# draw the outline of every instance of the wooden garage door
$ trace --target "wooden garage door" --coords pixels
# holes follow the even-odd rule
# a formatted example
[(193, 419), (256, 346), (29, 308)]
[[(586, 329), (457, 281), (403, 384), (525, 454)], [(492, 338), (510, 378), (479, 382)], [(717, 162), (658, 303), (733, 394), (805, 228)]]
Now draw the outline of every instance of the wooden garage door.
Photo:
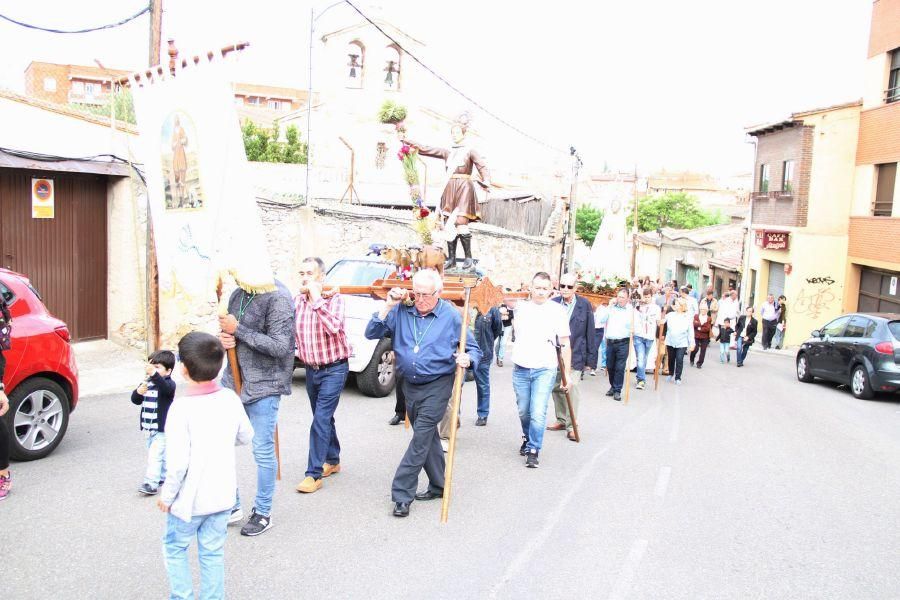
[[(106, 178), (98, 175), (64, 173), (0, 168), (0, 265), (29, 276), (50, 312), (67, 323), (74, 340), (107, 337), (107, 241)], [(54, 180), (55, 219), (33, 219), (31, 213), (31, 183), (33, 178), (45, 178)]]

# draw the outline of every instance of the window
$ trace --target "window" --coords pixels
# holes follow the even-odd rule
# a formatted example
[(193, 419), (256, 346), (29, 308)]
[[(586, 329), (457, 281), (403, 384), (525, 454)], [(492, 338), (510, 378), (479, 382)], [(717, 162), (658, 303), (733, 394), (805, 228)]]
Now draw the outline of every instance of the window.
[(386, 74), (384, 80), (384, 86), (386, 90), (399, 90), (400, 86), (400, 63), (401, 57), (399, 48), (394, 45), (389, 45), (386, 50), (386, 60), (384, 70)]
[(845, 326), (851, 318), (848, 315), (834, 320), (824, 327), (821, 331), (821, 337), (842, 337), (844, 332)]
[(347, 87), (359, 89), (362, 88), (365, 60), (365, 48), (361, 42), (354, 40), (348, 44), (346, 51), (348, 59), (346, 64), (347, 72), (346, 77)]
[(240, 96), (236, 96), (234, 100), (235, 100), (235, 105), (239, 107), (244, 105), (245, 104), (244, 97)]
[(92, 83), (84, 83), (84, 95), (89, 98), (93, 98), (99, 91), (96, 84)]
[(794, 160), (787, 160), (783, 162), (782, 191), (789, 193), (793, 192)]
[(863, 317), (855, 316), (851, 318), (843, 337), (862, 338), (871, 337), (874, 332), (876, 324), (872, 321)]
[(72, 93), (76, 95), (80, 96), (84, 95), (85, 87), (83, 82), (77, 81), (72, 81)]
[(258, 97), (252, 96), (247, 98), (247, 104), (255, 106), (259, 106), (262, 100)]
[(49, 92), (56, 92), (57, 88), (57, 83), (55, 78), (50, 77), (46, 77), (43, 81), (43, 87), (44, 91)]
[(770, 178), (769, 165), (767, 164), (760, 165), (759, 182), (759, 193), (768, 193), (769, 189), (769, 182)]
[(10, 306), (14, 303), (16, 298), (14, 293), (5, 285), (2, 283), (0, 283), (0, 293), (3, 297), (7, 304)]
[(268, 100), (267, 106), (269, 109), (277, 111), (281, 109), (281, 102), (277, 100)]
[(888, 87), (885, 96), (885, 101), (889, 103), (900, 100), (900, 47), (890, 52), (891, 60)]
[(893, 209), (893, 203), (895, 188), (897, 167), (897, 163), (889, 163), (877, 165), (877, 177), (875, 199), (873, 207), (873, 216), (891, 216)]

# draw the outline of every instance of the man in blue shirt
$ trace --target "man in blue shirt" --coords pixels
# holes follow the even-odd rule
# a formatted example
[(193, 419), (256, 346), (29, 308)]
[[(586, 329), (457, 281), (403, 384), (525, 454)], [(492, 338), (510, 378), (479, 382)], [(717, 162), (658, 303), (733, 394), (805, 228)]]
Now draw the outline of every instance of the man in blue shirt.
[[(473, 336), (466, 335), (466, 352), (457, 356), (462, 318), (459, 310), (450, 303), (439, 298), (443, 285), (440, 275), (434, 270), (420, 270), (412, 278), (412, 305), (400, 303), (410, 297), (406, 290), (397, 287), (391, 290), (382, 309), (372, 317), (366, 328), (365, 335), (368, 339), (378, 339), (390, 335), (406, 403), (406, 408), (413, 430), (413, 436), (395, 475), (392, 486), (393, 516), (407, 517), (412, 500), (432, 500), (443, 496), (445, 461), (437, 427), (444, 416), (452, 391), (456, 366), (477, 368), (483, 356)], [(419, 473), (424, 468), (429, 479), (429, 488), (424, 492), (416, 493)]]
[(616, 302), (611, 305), (605, 320), (605, 339), (607, 343), (607, 369), (610, 387), (605, 396), (613, 397), (617, 401), (621, 401), (621, 391), (624, 383), (625, 369), (629, 351), (629, 342), (633, 324), (633, 307), (629, 304), (628, 291), (623, 288), (618, 291)]

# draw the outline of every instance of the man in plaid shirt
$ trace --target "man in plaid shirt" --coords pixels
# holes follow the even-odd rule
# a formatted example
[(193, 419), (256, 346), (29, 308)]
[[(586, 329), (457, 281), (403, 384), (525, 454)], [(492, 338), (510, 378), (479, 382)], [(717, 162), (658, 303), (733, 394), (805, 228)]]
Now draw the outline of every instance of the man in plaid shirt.
[(310, 431), (308, 465), (306, 476), (296, 489), (302, 493), (313, 493), (322, 487), (322, 478), (340, 472), (340, 446), (335, 426), (334, 415), (349, 372), (348, 360), (351, 350), (344, 328), (344, 302), (339, 293), (323, 298), (322, 285), (325, 275), (323, 261), (315, 256), (304, 259), (301, 268), (301, 289), (295, 300), (296, 313), (295, 326), (297, 345), (297, 356), (306, 367), (306, 388), (313, 415)]

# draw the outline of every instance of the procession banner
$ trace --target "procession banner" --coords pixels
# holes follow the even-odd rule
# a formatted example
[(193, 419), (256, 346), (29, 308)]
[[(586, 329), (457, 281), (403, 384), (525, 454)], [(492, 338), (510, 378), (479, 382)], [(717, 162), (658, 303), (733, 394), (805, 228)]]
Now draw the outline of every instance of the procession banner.
[(162, 346), (172, 348), (179, 338), (191, 330), (217, 331), (216, 312), (216, 285), (221, 274), (230, 272), (247, 291), (264, 291), (272, 286), (273, 277), (263, 229), (255, 201), (231, 86), (228, 82), (226, 60), (217, 54), (212, 58), (202, 57), (198, 63), (189, 60), (186, 67), (178, 66), (174, 74), (168, 72), (148, 80), (144, 74), (130, 76), (139, 131), (140, 154), (146, 175), (151, 218), (153, 223), (159, 278), (159, 319)]

